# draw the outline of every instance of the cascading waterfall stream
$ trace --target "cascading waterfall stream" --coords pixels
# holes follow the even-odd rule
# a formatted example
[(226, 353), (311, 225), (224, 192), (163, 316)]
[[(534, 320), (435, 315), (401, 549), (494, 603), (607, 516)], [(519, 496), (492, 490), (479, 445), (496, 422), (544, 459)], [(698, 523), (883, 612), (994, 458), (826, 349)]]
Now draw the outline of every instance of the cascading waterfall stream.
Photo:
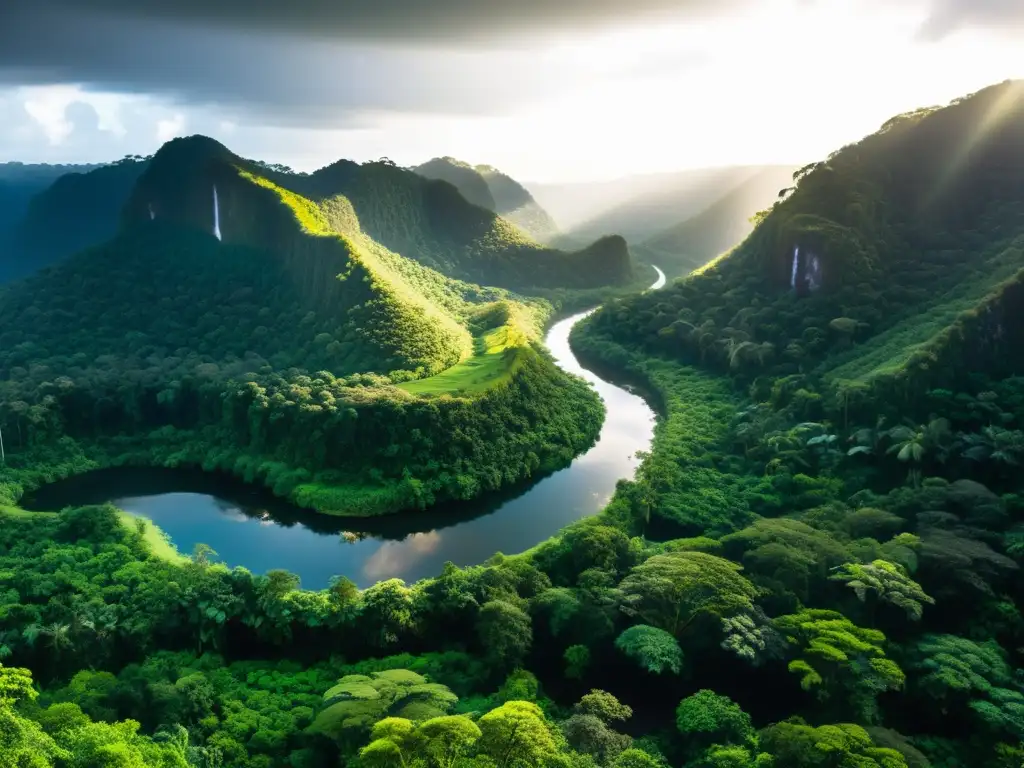
[(155, 213), (152, 205), (151, 202), (148, 206), (149, 216), (150, 216), (150, 220), (155, 220)]
[(799, 263), (799, 247), (797, 244), (794, 249), (791, 273), (791, 279), (790, 286), (795, 289), (796, 285)]
[(214, 217), (213, 234), (218, 240), (222, 239), (219, 223), (219, 210), (218, 197), (216, 185), (213, 185), (213, 207)]

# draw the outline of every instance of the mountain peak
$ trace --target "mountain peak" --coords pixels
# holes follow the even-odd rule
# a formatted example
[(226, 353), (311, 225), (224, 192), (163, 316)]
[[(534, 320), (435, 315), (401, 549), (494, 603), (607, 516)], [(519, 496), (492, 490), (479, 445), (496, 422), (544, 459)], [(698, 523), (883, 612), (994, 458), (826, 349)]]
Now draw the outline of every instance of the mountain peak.
[(237, 158), (226, 146), (214, 139), (204, 135), (197, 134), (187, 137), (181, 137), (172, 139), (162, 145), (154, 155), (152, 165), (157, 165), (165, 163), (183, 163), (194, 164), (198, 162), (208, 162), (217, 160), (228, 161)]
[(438, 157), (412, 169), (417, 173), (427, 178), (448, 182), (457, 188), (465, 199), (469, 202), (497, 213), (497, 204), (486, 180), (477, 170), (467, 163), (463, 162), (451, 157)]
[(467, 201), (496, 213), (511, 222), (538, 241), (550, 243), (559, 231), (555, 222), (534, 199), (527, 189), (521, 184), (491, 165), (473, 165), (448, 156), (433, 159), (412, 169), (417, 173), (427, 178), (445, 181), (455, 186)]

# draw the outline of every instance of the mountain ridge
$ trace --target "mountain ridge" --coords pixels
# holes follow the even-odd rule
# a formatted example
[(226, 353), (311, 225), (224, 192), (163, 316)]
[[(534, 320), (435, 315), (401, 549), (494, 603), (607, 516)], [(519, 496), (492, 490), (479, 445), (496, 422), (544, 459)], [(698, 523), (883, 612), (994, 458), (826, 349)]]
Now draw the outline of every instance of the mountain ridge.
[[(633, 322), (652, 329), (642, 342), (647, 348), (749, 380), (761, 375), (822, 376), (833, 390), (872, 392), (906, 401), (913, 380), (949, 387), (955, 383), (934, 373), (952, 371), (947, 345), (963, 354), (988, 350), (985, 366), (1006, 367), (991, 350), (1007, 348), (1013, 338), (1013, 305), (1006, 305), (1024, 267), (1024, 139), (1017, 128), (1024, 120), (1024, 82), (1008, 81), (957, 99), (946, 106), (917, 110), (887, 120), (880, 130), (796, 172), (796, 188), (760, 215), (753, 231), (739, 246), (659, 296), (634, 298), (631, 306), (597, 313), (602, 332), (616, 336), (611, 313), (640, 312)], [(965, 347), (960, 340), (967, 331), (978, 334)], [(981, 321), (983, 317), (1005, 317), (1005, 322)]]
[(435, 158), (411, 169), (424, 177), (449, 182), (458, 189), (467, 200), (496, 213), (510, 222), (541, 243), (552, 244), (558, 233), (558, 228), (551, 216), (538, 204), (526, 187), (511, 177), (490, 165), (472, 165), (451, 157)]
[(113, 163), (91, 166), (46, 166), (45, 185), (32, 188), (32, 195), (21, 201), (21, 206), (6, 211), (10, 216), (6, 228), (0, 226), (0, 238), (5, 244), (0, 249), (0, 283), (28, 275), (37, 270), (53, 264), (83, 248), (99, 243), (116, 233), (122, 207), (135, 181), (145, 167), (145, 159), (129, 157)]
[[(501, 228), (501, 218), (466, 202), (453, 187), (385, 164), (337, 163), (311, 175), (291, 174), (240, 158), (211, 138), (195, 137), (170, 141), (147, 164), (123, 207), (118, 235), (7, 288), (0, 296), (0, 422), (32, 444), (62, 435), (87, 442), (95, 462), (220, 469), (264, 484), (301, 505), (334, 514), (380, 514), (478, 495), (564, 464), (594, 440), (602, 419), (598, 398), (584, 383), (559, 371), (539, 345), (541, 328), (553, 311), (551, 304), (465, 281), (431, 268), (430, 252), (411, 259), (381, 243), (477, 243), (473, 226)], [(451, 263), (468, 271), (474, 256), (510, 262), (500, 274), (514, 274), (518, 256), (531, 271), (554, 254), (512, 232), (510, 241), (482, 242)], [(601, 247), (624, 253), (624, 242), (597, 243), (568, 266), (604, 259)], [(403, 202), (412, 211), (403, 230), (390, 202)], [(29, 411), (46, 424), (36, 430), (24, 420)], [(421, 435), (399, 446), (392, 437), (397, 433)], [(447, 440), (458, 429), (463, 441)]]

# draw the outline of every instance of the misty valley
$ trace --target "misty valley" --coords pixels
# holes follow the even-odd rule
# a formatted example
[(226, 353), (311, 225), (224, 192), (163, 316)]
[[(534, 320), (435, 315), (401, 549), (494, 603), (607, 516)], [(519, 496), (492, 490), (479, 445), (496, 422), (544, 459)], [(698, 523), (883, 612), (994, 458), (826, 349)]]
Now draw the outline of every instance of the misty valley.
[(872, 133), (806, 165), (734, 165), (562, 185), (523, 183), (497, 167), (441, 155), (418, 165), (338, 159), (309, 171), (247, 157), (250, 145), (197, 134), (166, 139), (154, 153), (96, 165), (0, 165), (0, 768), (1022, 768), (1024, 756), (1024, 81), (1006, 80), (952, 101), (895, 115)]

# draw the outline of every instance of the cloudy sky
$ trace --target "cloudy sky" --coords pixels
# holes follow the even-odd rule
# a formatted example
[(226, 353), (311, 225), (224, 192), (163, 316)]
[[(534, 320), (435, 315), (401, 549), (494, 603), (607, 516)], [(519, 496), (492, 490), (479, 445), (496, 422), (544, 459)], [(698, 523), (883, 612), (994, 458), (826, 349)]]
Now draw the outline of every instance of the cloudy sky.
[(611, 178), (619, 175), (738, 163), (807, 163), (873, 130), (895, 113), (939, 103), (1010, 77), (1024, 77), (1024, 2), (1016, 0), (408, 0), (0, 0), (0, 161), (93, 162), (152, 152), (169, 137), (202, 133), (216, 137), (240, 154), (311, 170), (341, 157), (364, 160), (387, 156), (406, 166), (443, 154), (496, 165), (524, 180), (545, 181)]

